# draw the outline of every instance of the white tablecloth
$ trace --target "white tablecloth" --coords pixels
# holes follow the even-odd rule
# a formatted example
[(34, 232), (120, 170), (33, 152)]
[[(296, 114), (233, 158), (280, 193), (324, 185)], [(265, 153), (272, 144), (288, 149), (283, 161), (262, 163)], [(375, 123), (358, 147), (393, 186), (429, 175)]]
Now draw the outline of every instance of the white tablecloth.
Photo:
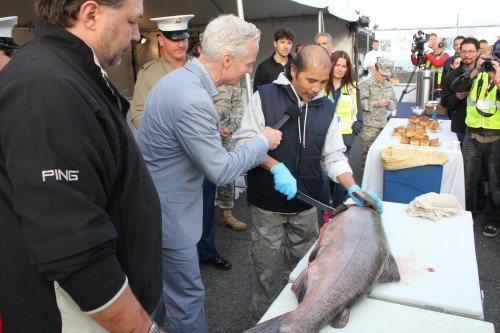
[[(475, 249), (472, 217), (470, 212), (464, 211), (437, 221), (433, 221), (408, 215), (405, 210), (408, 205), (389, 202), (384, 202), (384, 212), (382, 216), (382, 222), (390, 246), (397, 263), (401, 276), (401, 282), (377, 284), (368, 297), (370, 298), (428, 309), (480, 319), (484, 318)], [(296, 278), (307, 266), (309, 256), (307, 253), (289, 276), (292, 283)]]
[[(489, 322), (422, 309), (368, 298), (364, 298), (358, 302), (352, 307), (347, 325), (341, 329), (335, 329), (328, 325), (321, 329), (319, 333), (433, 333), (495, 333), (494, 325)], [(293, 311), (298, 305), (295, 295), (290, 289), (292, 284), (288, 283), (287, 285), (262, 318), (260, 322), (262, 322), (289, 311)]]
[[(463, 159), (461, 151), (452, 149), (451, 141), (457, 141), (457, 137), (455, 133), (451, 132), (451, 120), (441, 120), (441, 132), (430, 134), (431, 138), (439, 138), (441, 143), (440, 150), (444, 152), (449, 156), (449, 160), (443, 167), (443, 173), (441, 185), (441, 193), (446, 193), (454, 195), (460, 204), (465, 208), (465, 188)], [(398, 139), (393, 139), (391, 136), (394, 127), (408, 124), (408, 120), (403, 118), (391, 118), (387, 124), (369, 149), (365, 165), (362, 183), (362, 190), (371, 190), (383, 199), (383, 170), (381, 164), (380, 157), (381, 151), (385, 148), (392, 146), (401, 146)], [(414, 148), (407, 145), (404, 147)], [(418, 148), (421, 149), (432, 149), (430, 148)]]

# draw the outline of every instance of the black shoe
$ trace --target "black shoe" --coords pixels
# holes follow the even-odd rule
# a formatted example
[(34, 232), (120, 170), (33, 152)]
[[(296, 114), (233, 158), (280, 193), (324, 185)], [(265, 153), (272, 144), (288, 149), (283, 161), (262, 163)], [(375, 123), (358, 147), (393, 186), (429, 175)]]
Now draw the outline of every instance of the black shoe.
[(222, 270), (228, 270), (232, 268), (231, 263), (226, 260), (221, 256), (217, 257), (215, 257), (210, 259), (206, 261), (204, 261), (204, 263), (212, 265), (214, 268)]
[(497, 235), (497, 227), (492, 226), (488, 225), (485, 225), (483, 229), (483, 235), (490, 238), (498, 236)]

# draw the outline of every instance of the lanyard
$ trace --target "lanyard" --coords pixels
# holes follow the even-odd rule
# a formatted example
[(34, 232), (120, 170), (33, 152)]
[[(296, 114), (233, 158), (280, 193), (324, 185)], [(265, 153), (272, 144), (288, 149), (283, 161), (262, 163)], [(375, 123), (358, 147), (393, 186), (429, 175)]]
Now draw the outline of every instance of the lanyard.
[[(486, 113), (479, 109), (477, 105), (478, 101), (479, 103), (479, 98), (483, 83), (483, 78), (482, 75), (478, 82), (478, 85), (476, 93), (476, 110), (481, 116), (486, 117), (490, 117), (496, 114), (498, 110), (497, 108), (494, 113)], [(486, 99), (489, 92), (494, 86), (494, 81), (495, 80), (491, 79), (485, 92), (485, 95), (483, 99), (484, 100)]]

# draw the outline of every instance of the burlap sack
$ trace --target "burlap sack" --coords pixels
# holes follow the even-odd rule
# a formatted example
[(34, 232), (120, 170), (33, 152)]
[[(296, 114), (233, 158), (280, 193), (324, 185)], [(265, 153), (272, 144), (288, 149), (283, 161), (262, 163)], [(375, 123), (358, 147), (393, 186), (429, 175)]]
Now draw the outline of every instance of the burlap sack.
[(449, 158), (447, 154), (441, 151), (428, 150), (424, 149), (399, 148), (392, 146), (381, 150), (381, 162), (383, 170), (397, 170), (421, 166), (428, 165), (443, 165), (449, 161)]

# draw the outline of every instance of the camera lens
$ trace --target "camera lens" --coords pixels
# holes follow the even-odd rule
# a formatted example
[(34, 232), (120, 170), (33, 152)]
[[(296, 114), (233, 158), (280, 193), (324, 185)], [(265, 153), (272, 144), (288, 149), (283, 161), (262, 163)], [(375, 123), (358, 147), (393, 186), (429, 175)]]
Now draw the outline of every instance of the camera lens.
[(485, 72), (489, 72), (494, 71), (494, 69), (493, 65), (491, 61), (491, 59), (485, 59), (485, 60), (481, 66), (481, 70)]

